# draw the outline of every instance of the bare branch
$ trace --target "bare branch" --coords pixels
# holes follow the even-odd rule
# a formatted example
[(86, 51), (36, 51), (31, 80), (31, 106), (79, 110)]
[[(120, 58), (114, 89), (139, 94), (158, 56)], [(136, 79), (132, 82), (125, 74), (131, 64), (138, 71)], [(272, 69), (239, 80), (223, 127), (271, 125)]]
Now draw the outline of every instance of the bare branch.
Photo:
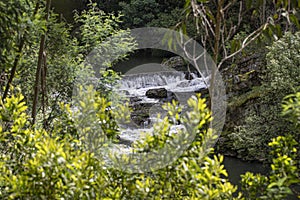
[(240, 5), (238, 17), (238, 25), (236, 26), (240, 26), (242, 19), (242, 10), (243, 4), (242, 6), (242, 2), (241, 0)]
[(229, 9), (232, 4), (236, 2), (237, 1), (230, 1), (223, 9), (224, 13), (227, 9)]
[[(201, 6), (194, 1), (196, 0), (191, 0), (191, 5), (194, 15), (196, 18), (200, 17), (201, 19), (202, 24), (204, 27), (208, 26), (208, 28), (213, 36), (215, 36), (215, 33), (213, 27), (207, 18), (205, 7), (201, 4), (203, 6)], [(204, 29), (207, 30), (207, 28)]]
[(266, 23), (261, 26), (256, 30), (254, 31), (244, 39), (242, 44), (240, 48), (236, 51), (229, 55), (225, 57), (220, 61), (218, 65), (218, 69), (220, 68), (225, 61), (233, 57), (244, 50), (247, 46), (260, 36), (262, 32), (269, 24), (268, 20)]
[(221, 34), (222, 46), (224, 53), (224, 57), (227, 57), (227, 54), (226, 41), (224, 38), (225, 32), (224, 34), (225, 29), (224, 31), (225, 27), (223, 27), (221, 31)]

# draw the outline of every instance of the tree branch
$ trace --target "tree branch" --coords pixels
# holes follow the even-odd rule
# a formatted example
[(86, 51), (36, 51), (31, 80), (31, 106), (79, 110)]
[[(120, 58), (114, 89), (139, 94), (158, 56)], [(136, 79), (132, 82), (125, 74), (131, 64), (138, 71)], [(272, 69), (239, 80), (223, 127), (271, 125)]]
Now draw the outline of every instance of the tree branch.
[(218, 69), (220, 69), (221, 65), (227, 60), (233, 57), (244, 50), (247, 46), (260, 36), (262, 31), (269, 25), (269, 22), (267, 22), (264, 24), (256, 30), (249, 35), (244, 39), (242, 44), (240, 48), (236, 51), (229, 55), (223, 58), (218, 64)]

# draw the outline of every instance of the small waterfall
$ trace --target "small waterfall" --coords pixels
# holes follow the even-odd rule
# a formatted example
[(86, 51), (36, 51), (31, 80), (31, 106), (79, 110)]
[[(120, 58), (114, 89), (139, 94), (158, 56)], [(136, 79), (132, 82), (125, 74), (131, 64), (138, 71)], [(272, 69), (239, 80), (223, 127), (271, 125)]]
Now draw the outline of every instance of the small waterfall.
[(133, 89), (148, 88), (153, 87), (164, 86), (168, 85), (175, 84), (184, 80), (187, 80), (185, 79), (185, 75), (183, 72), (179, 72), (175, 71), (177, 72), (166, 72), (152, 73), (138, 74), (128, 75), (124, 76), (122, 80), (120, 82), (121, 88), (119, 88), (124, 90), (128, 89)]
[(128, 92), (132, 96), (143, 96), (148, 89), (153, 88), (164, 88), (172, 92), (192, 92), (198, 90), (202, 88), (206, 88), (208, 86), (204, 83), (209, 79), (207, 78), (203, 79), (198, 77), (196, 73), (190, 73), (192, 80), (187, 80), (185, 72), (175, 71), (168, 71), (166, 72), (133, 74), (124, 76), (119, 83), (120, 87), (119, 89)]

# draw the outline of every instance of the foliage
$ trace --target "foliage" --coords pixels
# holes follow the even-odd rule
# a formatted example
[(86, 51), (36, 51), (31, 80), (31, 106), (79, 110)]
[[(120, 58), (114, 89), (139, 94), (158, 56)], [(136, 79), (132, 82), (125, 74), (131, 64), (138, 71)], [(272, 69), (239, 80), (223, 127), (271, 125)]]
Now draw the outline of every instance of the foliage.
[(80, 41), (79, 52), (85, 56), (87, 56), (83, 67), (76, 72), (77, 80), (80, 75), (81, 77), (79, 81), (87, 79), (95, 76), (99, 78), (99, 82), (95, 84), (98, 90), (101, 90), (101, 95), (108, 97), (113, 93), (112, 89), (120, 78), (119, 74), (113, 71), (110, 67), (114, 64), (126, 58), (129, 53), (137, 46), (134, 40), (130, 35), (130, 31), (120, 29), (118, 25), (122, 22), (121, 19), (122, 15), (107, 14), (97, 8), (95, 4), (88, 4), (89, 9), (84, 11), (81, 13), (76, 13), (74, 18), (76, 23), (83, 24), (80, 26), (79, 37)]
[[(147, 23), (147, 26), (153, 27), (157, 27), (172, 28), (176, 27), (178, 23), (178, 21), (180, 21), (181, 14), (182, 12), (182, 8), (178, 7), (174, 7), (176, 8), (168, 10), (161, 12), (160, 11), (157, 15), (157, 18), (153, 19), (151, 22)], [(186, 34), (190, 37), (196, 36), (197, 35), (196, 30), (195, 24), (194, 24), (192, 19), (186, 23)]]
[[(74, 78), (72, 73), (76, 65), (74, 56), (76, 51), (76, 42), (72, 40), (69, 34), (70, 28), (64, 23), (58, 21), (58, 16), (51, 12), (48, 22), (45, 19), (45, 6), (42, 2), (30, 1), (18, 1), (26, 5), (26, 10), (21, 10), (22, 6), (20, 6), (20, 10), (14, 12), (20, 16), (13, 17), (13, 13), (5, 16), (13, 22), (16, 19), (21, 19), (18, 23), (22, 28), (21, 30), (11, 25), (12, 32), (16, 32), (17, 36), (13, 38), (12, 44), (17, 46), (9, 52), (10, 58), (3, 62), (4, 71), (10, 72), (10, 74), (6, 73), (4, 77), (11, 80), (11, 82), (5, 80), (6, 89), (12, 85), (18, 85), (21, 87), (27, 103), (30, 105), (32, 101), (33, 87), (35, 81), (35, 77), (34, 73), (36, 70), (40, 39), (42, 34), (47, 33), (48, 37), (46, 45), (46, 51), (42, 54), (47, 58), (47, 62), (43, 63), (47, 71), (51, 75), (44, 79), (46, 86), (42, 89), (48, 92), (43, 92), (43, 94), (48, 93), (51, 97), (55, 94), (59, 94), (57, 100), (65, 100), (69, 95), (68, 91), (70, 90), (72, 79)], [(53, 106), (53, 98), (48, 98), (47, 94), (42, 105), (45, 107), (47, 105)], [(10, 48), (0, 49), (6, 51)], [(4, 38), (3, 43), (8, 42)]]
[(268, 145), (273, 149), (271, 152), (272, 157), (271, 171), (268, 176), (264, 176), (259, 174), (254, 175), (253, 173), (248, 172), (242, 176), (242, 185), (243, 193), (247, 199), (283, 199), (292, 193), (290, 186), (294, 184), (299, 183), (299, 154), (297, 154), (299, 147), (298, 143), (295, 141), (299, 141), (299, 135), (295, 135), (295, 131), (299, 133), (298, 121), (297, 116), (299, 115), (299, 111), (297, 108), (298, 104), (297, 100), (298, 93), (289, 95), (285, 98), (283, 105), (283, 109), (282, 114), (288, 117), (295, 125), (293, 131), (293, 135), (289, 134), (285, 137), (279, 136), (271, 141)]
[(31, 27), (32, 19), (30, 15), (32, 13), (33, 3), (30, 1), (23, 1), (25, 0), (17, 1), (10, 0), (8, 1), (0, 1), (0, 25), (1, 23), (0, 31), (1, 39), (0, 50), (1, 72), (6, 69), (5, 63), (12, 59), (14, 55), (10, 55), (17, 50), (21, 41), (22, 36), (28, 32), (28, 27)]
[[(184, 199), (239, 199), (241, 194), (236, 198), (233, 195), (237, 188), (230, 183), (226, 178), (220, 178), (223, 177), (227, 177), (228, 175), (222, 164), (223, 156), (215, 156), (212, 158), (205, 156), (207, 152), (212, 153), (211, 149), (206, 152), (205, 147), (214, 137), (211, 130), (204, 130), (202, 129), (205, 124), (211, 120), (210, 112), (208, 111), (204, 99), (199, 99), (199, 95), (198, 98), (192, 98), (188, 100), (188, 104), (191, 109), (186, 116), (180, 116), (179, 114), (182, 110), (175, 102), (166, 104), (164, 107), (168, 113), (168, 117), (166, 117), (159, 123), (154, 125), (154, 135), (149, 135), (143, 140), (135, 144), (139, 148), (146, 152), (153, 151), (157, 151), (168, 143), (173, 144), (172, 146), (176, 146), (176, 140), (180, 140), (182, 144), (186, 139), (187, 135), (196, 133), (196, 138), (184, 153), (170, 166), (168, 166), (155, 172), (152, 179), (153, 184), (160, 185), (159, 180), (165, 180), (168, 184), (163, 187), (165, 190), (157, 189), (161, 194), (160, 198)], [(190, 132), (189, 133), (177, 131), (177, 133), (170, 133), (170, 123), (173, 123), (179, 120), (185, 125)], [(147, 197), (156, 199), (158, 194), (154, 194)], [(182, 145), (180, 148), (184, 148)]]
[(105, 14), (104, 11), (98, 9), (95, 4), (89, 4), (89, 9), (81, 12), (83, 13), (75, 13), (74, 19), (76, 23), (82, 24), (80, 27), (80, 35), (81, 49), (83, 53), (87, 54), (96, 47), (104, 41), (105, 39), (114, 34), (118, 31), (118, 26), (121, 21), (120, 19), (120, 15), (115, 16), (114, 14)]
[[(111, 54), (120, 56), (110, 61), (114, 63), (125, 58), (135, 45), (135, 44), (128, 31), (122, 30), (118, 27), (120, 23), (120, 15), (107, 14), (97, 9), (95, 4), (89, 4), (88, 9), (80, 14), (75, 14), (75, 20), (80, 26), (80, 32), (75, 36), (71, 34), (72, 26), (61, 21), (56, 13), (51, 12), (48, 20), (45, 19), (45, 6), (43, 3), (34, 1), (23, 1), (15, 2), (9, 1), (5, 3), (1, 1), (0, 10), (2, 23), (1, 28), (4, 37), (0, 49), (2, 55), (1, 70), (2, 75), (1, 90), (3, 90), (2, 86), (19, 85), (30, 109), (32, 108), (33, 92), (36, 75), (32, 72), (36, 71), (41, 35), (47, 32), (47, 38), (44, 53), (43, 51), (44, 62), (42, 63), (44, 76), (37, 83), (41, 82), (39, 92), (38, 119), (37, 126), (42, 126), (50, 129), (52, 120), (60, 114), (58, 102), (67, 102), (71, 100), (75, 77), (79, 77), (83, 71), (88, 72), (86, 75), (92, 77), (96, 69), (93, 69), (83, 63), (84, 57), (97, 47), (105, 51), (109, 50)], [(99, 82), (99, 88), (109, 85), (115, 84), (118, 76), (115, 72), (109, 71), (111, 73), (103, 72), (102, 78), (103, 82)], [(108, 44), (103, 42), (110, 36), (114, 37), (113, 43), (119, 44), (110, 48)], [(111, 63), (105, 63), (105, 67), (113, 65)], [(8, 72), (15, 70), (15, 73), (8, 74)], [(7, 81), (10, 77), (12, 82)], [(9, 29), (11, 33), (5, 32)], [(112, 92), (107, 91), (106, 95)], [(6, 29), (6, 25), (11, 28)], [(105, 61), (109, 61), (106, 57)]]
[[(299, 9), (300, 5), (295, 1), (283, 0), (274, 2), (262, 1), (254, 1), (250, 0), (242, 1), (237, 1), (233, 0), (227, 1), (222, 0), (215, 2), (204, 0), (185, 0), (184, 13), (180, 22), (180, 29), (186, 34), (186, 25), (192, 17), (197, 28), (197, 33), (200, 40), (205, 49), (211, 54), (219, 69), (227, 61), (231, 61), (237, 55), (243, 52), (245, 48), (258, 39), (261, 39), (261, 35), (265, 36), (265, 38), (277, 39), (281, 37), (283, 33), (289, 30), (293, 31), (300, 27), (298, 22), (299, 18)], [(244, 27), (251, 27), (249, 29)], [(283, 27), (285, 23), (287, 25)]]
[(97, 0), (94, 2), (97, 2), (97, 6), (102, 10), (106, 12), (108, 12), (112, 13), (117, 11), (121, 9), (119, 5), (120, 0)]
[[(136, 144), (138, 148), (142, 147), (143, 151), (158, 150), (156, 149), (163, 148), (168, 142), (170, 143), (175, 140), (179, 141), (183, 144), (189, 134), (196, 135), (196, 140), (200, 141), (200, 145), (204, 139), (204, 136), (200, 136), (199, 133), (201, 129), (206, 123), (211, 121), (210, 111), (209, 113), (205, 103), (205, 99), (200, 99), (200, 96), (197, 96), (198, 99), (189, 99), (187, 103), (192, 110), (187, 115), (179, 116), (183, 109), (182, 107), (178, 105), (176, 101), (171, 102), (173, 103), (168, 103), (163, 106), (163, 109), (167, 111), (168, 115), (161, 120), (161, 122), (154, 124), (153, 128), (154, 128), (153, 134), (148, 134), (144, 141), (140, 141)], [(171, 126), (178, 123), (177, 122), (184, 125), (189, 132), (177, 130), (175, 135), (171, 133)], [(207, 138), (211, 137), (208, 132)], [(175, 144), (171, 144), (174, 146)], [(200, 121), (197, 120), (200, 119)]]
[(165, 28), (174, 27), (178, 22), (180, 15), (177, 14), (181, 12), (182, 11), (178, 8), (176, 8), (168, 12), (160, 12), (157, 14), (157, 18), (154, 19), (147, 23), (149, 24), (146, 25), (149, 25), (151, 27), (163, 27)]
[[(66, 140), (60, 137), (53, 135), (50, 137), (44, 130), (37, 130), (24, 126), (27, 124), (26, 107), (22, 101), (24, 96), (20, 95), (9, 97), (1, 108), (1, 117), (3, 118), (8, 111), (14, 113), (11, 117), (14, 124), (6, 129), (1, 129), (1, 142), (4, 148), (1, 149), (1, 165), (0, 188), (0, 195), (2, 199), (28, 198), (50, 199), (55, 199), (59, 196), (67, 198), (74, 197), (81, 198), (89, 193), (85, 191), (90, 187), (93, 188), (94, 182), (93, 166), (91, 163), (95, 162), (90, 154), (74, 150), (71, 145), (77, 142), (75, 139)], [(2, 121), (4, 124), (11, 123), (7, 121)], [(90, 188), (89, 192), (94, 191)]]
[(271, 166), (271, 171), (269, 176), (265, 176), (258, 174), (254, 175), (253, 173), (249, 172), (242, 176), (242, 185), (243, 193), (247, 199), (276, 199), (280, 200), (285, 198), (292, 193), (291, 189), (289, 188), (292, 184), (299, 183), (299, 170), (297, 167), (297, 161), (296, 156), (297, 150), (294, 146), (298, 143), (290, 136), (284, 137), (280, 136), (273, 139), (268, 145), (274, 149), (270, 152), (274, 157)]
[[(284, 99), (282, 107), (283, 107), (282, 115), (290, 122), (292, 127), (293, 127), (293, 135), (296, 141), (299, 141), (300, 139), (300, 109), (299, 111), (300, 103), (300, 92), (297, 92), (297, 93), (286, 96)], [(300, 157), (300, 153), (299, 148), (300, 150), (299, 144), (298, 147), (298, 160)]]
[[(75, 75), (76, 68), (81, 61), (78, 52), (78, 42), (69, 35), (70, 29), (66, 23), (58, 21), (58, 16), (52, 12), (45, 28), (47, 30), (40, 30), (40, 23), (46, 23), (42, 19), (35, 24), (36, 30), (33, 30), (31, 35), (29, 36), (30, 42), (25, 45), (23, 57), (18, 66), (17, 76), (14, 80), (13, 84), (20, 85), (27, 102), (30, 106), (32, 101), (33, 87), (35, 79), (34, 71), (36, 70), (40, 36), (43, 31), (47, 31), (47, 38), (45, 54), (46, 58), (45, 64), (47, 76), (45, 80), (45, 86), (46, 96), (45, 103), (52, 108), (54, 108), (57, 101), (66, 101), (71, 97), (72, 85)], [(54, 117), (51, 109), (48, 111), (50, 118)]]
[[(21, 95), (12, 95), (12, 97), (7, 99), (5, 103), (1, 101), (1, 107), (0, 111), (1, 115), (1, 137), (0, 142), (1, 140), (1, 158), (4, 154), (7, 158), (7, 161), (10, 161), (9, 166), (16, 168), (16, 171), (18, 167), (23, 168), (21, 163), (23, 159), (27, 157), (30, 153), (33, 144), (30, 138), (31, 134), (25, 129), (28, 124), (28, 117), (25, 112), (27, 108), (24, 101), (24, 97)], [(23, 145), (25, 142), (27, 146)]]
[[(243, 177), (242, 181), (244, 193), (234, 194), (237, 188), (227, 181), (227, 173), (222, 164), (223, 156), (217, 156), (210, 157), (203, 154), (206, 139), (212, 137), (211, 130), (198, 132), (197, 138), (185, 152), (172, 164), (150, 173), (130, 174), (109, 167), (105, 162), (105, 158), (88, 151), (82, 139), (68, 133), (63, 135), (56, 129), (49, 133), (42, 130), (36, 130), (27, 125), (26, 108), (22, 94), (18, 94), (9, 98), (2, 104), (0, 113), (2, 126), (0, 138), (1, 144), (0, 155), (1, 159), (0, 166), (0, 199), (30, 199), (34, 198), (43, 199), (71, 199), (188, 199), (267, 199), (281, 199), (291, 192), (289, 188), (291, 184), (299, 182), (297, 164), (295, 158), (297, 151), (294, 147), (296, 143), (292, 137), (278, 137), (269, 144), (274, 149), (272, 153), (275, 157), (271, 166), (272, 172), (267, 176), (255, 175), (247, 172)], [(210, 115), (205, 105), (205, 101), (198, 98), (188, 100), (192, 110), (186, 115), (190, 116), (189, 120), (199, 125), (194, 128), (200, 130), (202, 126), (210, 120)], [(170, 113), (170, 122), (172, 117), (176, 117), (175, 104), (169, 104), (165, 107)], [(96, 102), (92, 103), (94, 94), (91, 87), (87, 92), (90, 105), (95, 108)], [(79, 108), (84, 115), (87, 105), (81, 101)], [(83, 125), (85, 130), (93, 129), (94, 123)], [(154, 135), (152, 139), (148, 137), (148, 142), (161, 140)], [(165, 121), (157, 125), (167, 128)], [(140, 148), (147, 147), (147, 142), (141, 143)], [(105, 111), (105, 104), (99, 104), (101, 109)], [(75, 112), (70, 110), (69, 105), (65, 105), (69, 113)], [(76, 121), (76, 114), (68, 116)], [(200, 110), (203, 115), (197, 115)]]
[(300, 92), (295, 93), (297, 94), (292, 94), (285, 97), (283, 104), (283, 116), (287, 117), (296, 127), (296, 128), (299, 127), (300, 123)]
[(124, 26), (131, 28), (137, 28), (147, 26), (167, 27), (175, 26), (178, 22), (180, 15), (177, 14), (180, 13), (183, 6), (183, 2), (178, 0), (174, 1), (165, 1), (163, 2), (155, 0), (130, 0), (129, 2), (121, 1), (118, 6), (122, 7), (120, 11), (124, 14)]
[(122, 13), (124, 13), (124, 18), (125, 26), (128, 27), (134, 28), (141, 27), (150, 22), (154, 19), (157, 18), (157, 14), (159, 13), (159, 4), (154, 0), (144, 0), (142, 1), (134, 0), (129, 2), (131, 3), (129, 4), (122, 2), (120, 3), (120, 7), (122, 7)]
[(287, 32), (282, 39), (277, 41), (269, 48), (269, 52), (267, 55), (268, 64), (266, 68), (266, 74), (264, 78), (265, 84), (267, 86), (272, 90), (279, 94), (278, 98), (282, 99), (282, 97), (290, 93), (299, 86), (300, 72), (299, 68), (300, 64), (300, 57), (299, 53), (300, 45), (299, 43), (300, 39), (300, 31), (294, 34)]
[[(258, 91), (263, 91), (258, 98), (259, 105), (255, 107), (253, 106), (248, 109), (245, 115), (246, 117), (243, 125), (236, 127), (236, 130), (229, 136), (233, 138), (233, 149), (238, 150), (239, 156), (252, 159), (266, 159), (268, 156), (268, 148), (266, 145), (270, 140), (280, 134), (289, 133), (296, 135), (297, 131), (291, 123), (287, 123), (286, 119), (281, 114), (281, 103), (284, 97), (289, 94), (294, 92), (299, 86), (300, 73), (299, 64), (300, 35), (299, 32), (294, 34), (290, 33), (286, 33), (281, 39), (272, 44), (266, 57), (267, 61), (267, 65), (263, 71), (262, 80), (262, 85)], [(259, 149), (260, 154), (257, 154), (257, 149)]]
[[(233, 199), (232, 194), (237, 189), (226, 180), (227, 173), (222, 165), (222, 158), (202, 156), (198, 154), (202, 147), (199, 140), (194, 142), (189, 149), (182, 157), (173, 164), (150, 174), (128, 174), (110, 168), (104, 164), (103, 158), (88, 152), (83, 139), (67, 133), (62, 136), (60, 129), (55, 129), (50, 133), (40, 130), (36, 130), (25, 126), (26, 122), (25, 105), (22, 101), (23, 97), (19, 95), (8, 98), (2, 106), (2, 127), (12, 121), (14, 125), (1, 130), (1, 139), (3, 146), (12, 147), (1, 149), (0, 180), (0, 195), (2, 199), (28, 198), (51, 199), (67, 198), (84, 199), (94, 198), (99, 199), (157, 199), (166, 198), (170, 199), (185, 198), (194, 198), (215, 199), (224, 198)], [(83, 114), (92, 113), (87, 110), (91, 104), (92, 110), (99, 109), (97, 117), (100, 121), (106, 112), (104, 99), (93, 100), (94, 94), (90, 88), (86, 94), (91, 94), (86, 97), (89, 102), (80, 101), (79, 107), (81, 115), (68, 115), (76, 124), (81, 123), (81, 127), (77, 127), (80, 133), (79, 137), (85, 136), (81, 130), (91, 130), (96, 123), (83, 124)], [(203, 115), (190, 114), (191, 120), (200, 125), (195, 127), (197, 129), (204, 125), (210, 117), (203, 100), (192, 99), (189, 104), (195, 106), (192, 112), (204, 111)], [(12, 113), (9, 122), (4, 120), (8, 112)], [(69, 106), (65, 105), (69, 113), (76, 112), (70, 110)], [(211, 131), (205, 134), (210, 138)], [(198, 132), (200, 139), (203, 133)], [(166, 126), (162, 122), (160, 126)]]

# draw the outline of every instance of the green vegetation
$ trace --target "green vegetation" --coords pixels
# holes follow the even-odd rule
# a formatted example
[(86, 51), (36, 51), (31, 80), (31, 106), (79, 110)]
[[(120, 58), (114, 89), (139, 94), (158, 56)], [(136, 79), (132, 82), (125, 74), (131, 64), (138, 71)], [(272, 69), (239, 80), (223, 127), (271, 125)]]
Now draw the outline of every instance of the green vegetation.
[[(287, 122), (286, 118), (281, 115), (281, 103), (284, 97), (299, 90), (299, 81), (300, 77), (299, 62), (299, 49), (300, 35), (298, 31), (296, 34), (287, 33), (279, 40), (273, 43), (273, 45), (269, 47), (269, 51), (266, 56), (267, 64), (262, 74), (262, 82), (261, 86), (254, 88), (249, 92), (236, 97), (237, 100), (232, 101), (233, 106), (240, 106), (247, 101), (251, 100), (254, 96), (259, 103), (257, 107), (252, 107), (247, 110), (247, 114), (244, 123), (241, 125), (236, 127), (235, 131), (229, 137), (233, 137), (233, 148), (243, 157), (262, 159), (268, 158), (268, 149), (266, 145), (271, 139), (280, 135), (291, 134), (295, 136), (298, 131), (293, 124)], [(258, 148), (260, 153), (257, 153)]]
[[(62, 198), (71, 199), (129, 199), (180, 199), (184, 198), (195, 199), (263, 199), (267, 198), (280, 199), (291, 193), (290, 185), (299, 182), (296, 158), (297, 150), (294, 146), (298, 143), (291, 137), (278, 137), (269, 144), (273, 149), (274, 158), (271, 167), (272, 171), (269, 176), (254, 175), (248, 172), (242, 177), (243, 193), (239, 193), (235, 198), (233, 194), (237, 188), (230, 183), (227, 178), (227, 173), (222, 164), (223, 156), (216, 156), (212, 158), (202, 155), (205, 138), (211, 137), (211, 131), (204, 132), (200, 131), (202, 126), (210, 120), (210, 115), (204, 100), (195, 98), (189, 100), (189, 104), (193, 109), (188, 116), (192, 116), (187, 120), (196, 122), (197, 138), (183, 155), (172, 164), (152, 173), (130, 174), (108, 167), (103, 160), (88, 151), (85, 146), (78, 137), (84, 137), (84, 134), (77, 136), (59, 131), (46, 132), (42, 129), (33, 129), (28, 120), (24, 98), (20, 93), (6, 99), (0, 108), (2, 127), (0, 140), (2, 144), (1, 148), (0, 177), (0, 195), (2, 199), (14, 199), (19, 198), (30, 199), (34, 198), (41, 199), (58, 199)], [(139, 147), (147, 151), (150, 146), (155, 149), (165, 143), (166, 131), (160, 135), (149, 136), (144, 143), (139, 143)], [(167, 131), (169, 124), (164, 121), (156, 125)], [(171, 112), (174, 105), (169, 104), (165, 106)], [(81, 100), (82, 109), (86, 108)], [(100, 105), (94, 101), (93, 106)], [(76, 120), (76, 115), (73, 119), (68, 115), (71, 120)], [(103, 133), (109, 133), (104, 128)], [(69, 113), (69, 106), (65, 105)], [(95, 123), (90, 123), (90, 128)], [(292, 104), (286, 104), (290, 108)], [(90, 95), (88, 99), (93, 99)], [(102, 109), (106, 105), (101, 105)], [(197, 116), (199, 112), (203, 114)]]
[[(74, 20), (72, 24), (66, 22), (52, 10), (50, 0), (0, 0), (0, 195), (0, 199), (202, 199), (213, 200), (254, 199), (285, 199), (294, 192), (300, 197), (300, 192), (292, 191), (300, 182), (300, 56), (299, 3), (295, 0), (279, 0), (275, 5), (266, 1), (219, 1), (215, 2), (199, 0), (171, 1), (144, 0), (102, 1), (97, 4), (84, 1), (85, 9), (74, 13)], [(109, 157), (118, 164), (127, 164), (128, 157), (115, 158), (105, 150), (118, 143), (119, 125), (130, 122), (130, 103), (121, 103), (112, 89), (121, 75), (111, 69), (113, 65), (127, 57), (137, 45), (131, 36), (129, 28), (145, 26), (173, 27), (191, 35), (207, 48), (226, 79), (229, 93), (229, 112), (229, 116), (235, 115), (239, 120), (229, 123), (232, 127), (227, 128), (228, 144), (237, 156), (245, 159), (265, 161), (270, 167), (269, 173), (264, 175), (248, 172), (241, 176), (241, 189), (231, 183), (223, 164), (224, 156), (206, 147), (210, 141), (216, 139), (213, 132), (208, 126), (212, 119), (211, 112), (206, 104), (206, 100), (196, 95), (188, 100), (189, 111), (182, 115), (183, 108), (175, 101), (164, 105), (167, 115), (153, 125), (154, 133), (130, 145), (141, 154), (151, 152), (173, 162), (159, 169), (150, 169), (146, 172), (134, 173), (116, 168), (106, 162)], [(103, 61), (106, 69), (95, 71), (91, 64), (83, 61), (95, 48), (103, 50), (95, 52)], [(255, 69), (249, 67), (243, 68), (240, 63), (257, 52), (266, 52), (258, 57), (264, 61)], [(195, 136), (190, 145), (187, 131), (178, 131), (176, 135), (171, 133), (171, 125), (179, 122), (185, 125)], [(82, 82), (96, 73), (101, 75), (95, 87), (87, 86)], [(170, 152), (160, 154), (163, 148), (174, 146), (185, 150), (177, 157)], [(239, 90), (238, 83), (248, 83), (253, 76), (258, 76), (259, 81)], [(105, 42), (111, 36), (115, 36), (114, 47), (108, 47)], [(105, 56), (104, 51), (109, 51), (114, 55), (122, 55), (113, 60)], [(77, 97), (72, 99), (74, 92)]]
[(124, 26), (129, 27), (135, 28), (148, 26), (167, 27), (175, 26), (178, 22), (180, 18), (180, 13), (183, 6), (183, 1), (177, 1), (179, 0), (171, 1), (166, 1), (163, 3), (157, 0), (131, 0), (130, 2), (122, 1), (118, 4), (121, 8), (121, 11), (124, 15)]

